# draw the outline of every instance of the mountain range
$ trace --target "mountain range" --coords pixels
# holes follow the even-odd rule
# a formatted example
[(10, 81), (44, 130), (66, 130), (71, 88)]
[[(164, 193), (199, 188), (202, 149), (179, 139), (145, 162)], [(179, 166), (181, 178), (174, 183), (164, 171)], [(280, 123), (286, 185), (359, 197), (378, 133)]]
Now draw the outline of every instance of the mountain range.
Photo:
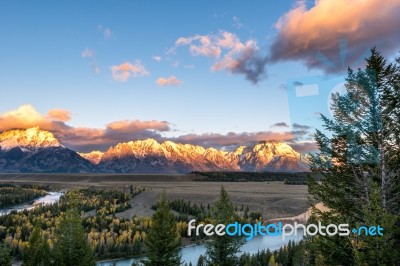
[(160, 143), (153, 139), (139, 140), (116, 144), (105, 152), (95, 151), (88, 153), (78, 153), (62, 145), (51, 132), (36, 127), (27, 129), (18, 129), (5, 131), (0, 134), (0, 172), (75, 172), (79, 173), (90, 172), (123, 173), (185, 173), (193, 171), (255, 171), (288, 172), (302, 172), (309, 171), (307, 162), (302, 155), (295, 151), (286, 143), (270, 141), (261, 142), (253, 146), (241, 146), (233, 151), (227, 151), (188, 144), (183, 144), (167, 141)]

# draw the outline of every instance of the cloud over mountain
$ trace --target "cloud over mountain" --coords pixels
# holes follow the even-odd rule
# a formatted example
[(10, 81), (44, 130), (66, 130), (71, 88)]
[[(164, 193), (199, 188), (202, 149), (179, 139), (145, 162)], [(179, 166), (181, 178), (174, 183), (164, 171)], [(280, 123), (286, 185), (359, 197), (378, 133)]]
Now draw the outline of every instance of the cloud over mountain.
[(105, 150), (110, 146), (120, 142), (127, 141), (134, 139), (141, 139), (150, 138), (161, 139), (160, 131), (161, 132), (170, 130), (170, 123), (164, 121), (150, 120), (152, 121), (128, 120), (116, 121), (106, 124), (104, 128), (73, 127), (65, 123), (70, 119), (70, 114), (67, 110), (55, 109), (49, 111), (47, 115), (41, 115), (32, 105), (23, 105), (18, 108), (0, 115), (0, 131), (4, 131), (17, 128), (21, 130), (38, 126), (42, 129), (51, 131), (66, 146), (75, 150), (86, 152), (94, 150)]
[(230, 132), (226, 134), (215, 133), (193, 134), (189, 134), (180, 136), (172, 139), (174, 141), (182, 143), (186, 143), (195, 145), (199, 145), (207, 147), (222, 147), (242, 145), (251, 145), (263, 141), (281, 141), (291, 143), (307, 138), (308, 131), (295, 130), (293, 131), (278, 132), (272, 131), (248, 132), (237, 133), (235, 132)]
[[(271, 131), (249, 132), (230, 132), (226, 134), (216, 133), (192, 134), (188, 134), (175, 137), (164, 137), (162, 133), (172, 131), (171, 123), (167, 121), (152, 120), (148, 121), (136, 120), (126, 120), (114, 121), (107, 124), (102, 128), (74, 127), (65, 123), (71, 119), (69, 111), (61, 109), (53, 109), (49, 111), (47, 115), (41, 115), (32, 105), (23, 105), (18, 108), (0, 115), (0, 132), (12, 129), (26, 129), (34, 127), (39, 127), (44, 130), (49, 130), (60, 140), (63, 145), (79, 152), (89, 152), (95, 150), (103, 151), (118, 143), (151, 138), (160, 141), (170, 140), (176, 142), (196, 145), (200, 145), (205, 147), (230, 148), (235, 148), (240, 145), (253, 145), (259, 142), (266, 141), (283, 141), (295, 147), (300, 151), (309, 151), (308, 148), (314, 149), (314, 143), (310, 136), (310, 126), (293, 124), (293, 130), (288, 130), (281, 132)], [(284, 122), (275, 124), (282, 126), (286, 125)]]

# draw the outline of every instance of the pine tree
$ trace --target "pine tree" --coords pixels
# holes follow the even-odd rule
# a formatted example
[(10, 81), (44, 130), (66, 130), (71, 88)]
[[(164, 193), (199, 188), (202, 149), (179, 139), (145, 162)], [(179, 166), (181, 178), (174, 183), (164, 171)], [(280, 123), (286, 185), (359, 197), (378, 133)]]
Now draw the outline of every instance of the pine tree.
[(0, 245), (0, 265), (5, 266), (11, 266), (12, 264), (11, 249), (8, 245), (3, 242), (1, 242)]
[(206, 264), (205, 265), (205, 260), (203, 255), (200, 255), (198, 259), (197, 266), (205, 266)]
[[(325, 129), (330, 132), (329, 136), (317, 130), (315, 136), (320, 152), (311, 157), (311, 167), (313, 171), (323, 175), (320, 183), (310, 178), (309, 183), (309, 190), (314, 202), (321, 202), (330, 210), (323, 213), (314, 209), (314, 221), (319, 220), (322, 224), (339, 223), (347, 223), (353, 226), (360, 224), (366, 224), (370, 217), (374, 215), (374, 210), (380, 210), (381, 215), (375, 216), (375, 223), (388, 225), (396, 218), (399, 223), (399, 197), (400, 154), (399, 125), (400, 119), (399, 82), (399, 59), (397, 64), (389, 64), (377, 50), (372, 48), (370, 57), (366, 59), (366, 68), (355, 71), (349, 68), (346, 83), (346, 92), (342, 95), (332, 94), (332, 108), (334, 115), (333, 119), (322, 116)], [(313, 254), (315, 260), (323, 260), (323, 264), (336, 265), (356, 264), (363, 257), (368, 257), (375, 252), (376, 248), (373, 243), (364, 242), (359, 245), (355, 245), (356, 241), (351, 237), (347, 238), (338, 236), (325, 237), (321, 236), (315, 236), (308, 243), (309, 254)], [(385, 242), (382, 248), (394, 250), (391, 255), (380, 263), (391, 265), (397, 260), (399, 251), (395, 247), (395, 242)], [(394, 226), (389, 226), (385, 231), (392, 238), (399, 239), (394, 233)], [(380, 202), (375, 202), (378, 197)]]
[[(206, 244), (206, 259), (209, 265), (228, 266), (237, 264), (238, 258), (236, 254), (240, 251), (240, 247), (244, 244), (243, 240), (239, 237), (233, 237), (226, 234), (222, 236), (214, 234), (211, 238)], [(234, 207), (228, 194), (225, 189), (221, 187), (220, 195), (217, 201), (213, 204), (212, 211), (212, 221), (214, 225), (221, 224), (227, 225), (236, 222), (240, 220), (234, 211)]]
[(384, 229), (382, 236), (370, 236), (362, 235), (353, 237), (354, 249), (357, 265), (390, 265), (395, 262), (394, 256), (396, 256), (396, 250), (392, 250), (395, 246), (395, 241), (392, 234), (385, 233), (387, 231), (392, 232), (395, 226), (395, 217), (382, 207), (382, 201), (379, 186), (375, 183), (371, 189), (370, 206), (364, 206), (363, 211), (365, 219), (363, 223), (358, 223), (357, 227), (368, 225), (378, 225)]
[(31, 234), (29, 238), (28, 247), (24, 251), (23, 262), (23, 266), (46, 266), (51, 264), (49, 255), (50, 249), (46, 239), (43, 234), (38, 223), (33, 229)]
[(181, 265), (181, 257), (179, 253), (182, 243), (180, 235), (173, 215), (170, 209), (168, 200), (164, 191), (161, 195), (157, 205), (157, 209), (152, 218), (153, 222), (145, 242), (147, 259), (143, 260), (143, 264), (149, 266), (172, 266)]
[(56, 240), (55, 244), (54, 249), (55, 258), (54, 259), (57, 263), (57, 265), (66, 266), (88, 266), (95, 265), (95, 261), (94, 257), (93, 252), (90, 248), (86, 238), (84, 230), (81, 223), (81, 219), (78, 210), (73, 208), (66, 211), (65, 216), (62, 220), (56, 234)]

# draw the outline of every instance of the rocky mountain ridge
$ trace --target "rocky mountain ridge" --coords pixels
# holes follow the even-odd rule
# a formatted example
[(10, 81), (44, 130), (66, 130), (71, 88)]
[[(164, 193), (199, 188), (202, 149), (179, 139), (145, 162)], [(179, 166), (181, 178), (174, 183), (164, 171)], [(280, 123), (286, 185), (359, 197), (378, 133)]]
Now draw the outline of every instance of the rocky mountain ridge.
[(128, 172), (144, 172), (149, 173), (153, 172), (182, 173), (193, 171), (241, 171), (302, 172), (309, 171), (307, 162), (302, 155), (292, 149), (288, 144), (280, 142), (261, 142), (251, 147), (240, 146), (236, 150), (231, 152), (219, 150), (214, 148), (206, 148), (189, 144), (181, 144), (168, 141), (159, 143), (153, 139), (142, 140), (120, 143), (115, 146), (108, 149), (103, 155), (98, 165), (103, 171)]
[(0, 172), (97, 172), (120, 173), (185, 173), (193, 171), (243, 171), (302, 172), (309, 171), (307, 163), (303, 156), (294, 150), (286, 143), (270, 141), (261, 142), (253, 146), (241, 146), (233, 151), (227, 151), (188, 144), (183, 144), (167, 141), (160, 143), (153, 139), (140, 140), (121, 143), (109, 148), (106, 152), (94, 151), (90, 153), (78, 153), (65, 147), (56, 139), (52, 133), (36, 127), (28, 129), (20, 129), (5, 131), (0, 134)]
[(37, 127), (26, 129), (18, 129), (5, 131), (0, 134), (0, 172), (5, 172), (9, 173), (16, 172), (24, 172), (28, 173), (41, 172), (63, 173), (76, 172), (94, 172), (98, 171), (96, 166), (95, 166), (75, 152), (61, 145), (51, 132), (43, 130)]

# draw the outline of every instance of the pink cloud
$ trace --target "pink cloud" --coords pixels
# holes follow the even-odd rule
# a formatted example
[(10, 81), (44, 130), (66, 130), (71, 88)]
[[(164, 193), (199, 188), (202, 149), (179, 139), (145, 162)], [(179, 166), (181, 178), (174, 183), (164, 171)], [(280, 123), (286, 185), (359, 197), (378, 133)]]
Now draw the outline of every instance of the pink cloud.
[(301, 136), (307, 133), (303, 132), (293, 132), (289, 131), (285, 132), (263, 131), (261, 132), (244, 132), (238, 133), (234, 132), (230, 132), (226, 134), (213, 133), (197, 134), (189, 134), (180, 136), (174, 139), (178, 142), (188, 143), (210, 147), (232, 146), (239, 145), (246, 145), (263, 141), (273, 140), (278, 141), (291, 141), (300, 136)]
[(219, 57), (221, 53), (221, 48), (217, 45), (216, 45), (212, 39), (212, 36), (202, 35), (195, 35), (197, 36), (190, 37), (184, 38), (186, 37), (181, 37), (176, 40), (175, 44), (179, 46), (180, 45), (189, 45), (189, 51), (190, 51), (192, 55), (197, 55), (209, 57)]
[(333, 61), (336, 66), (341, 65), (338, 43), (341, 39), (347, 40), (349, 47), (346, 52), (347, 60), (344, 64), (344, 69), (371, 48), (376, 45), (379, 50), (391, 53), (399, 48), (400, 37), (398, 30), (400, 23), (400, 0), (388, 0), (383, 2), (379, 0), (318, 0), (311, 8), (307, 8), (305, 1), (300, 1), (298, 5), (281, 17), (276, 24), (278, 34), (272, 45), (270, 53), (272, 61), (289, 60), (300, 60), (310, 67), (321, 67), (329, 71), (335, 71), (315, 58), (318, 51)]
[(107, 124), (107, 129), (108, 129), (121, 132), (127, 132), (138, 131), (148, 129), (156, 130), (161, 131), (169, 131), (170, 129), (170, 125), (168, 122), (164, 121), (150, 120), (152, 121), (128, 120), (121, 120), (123, 121), (118, 121)]
[(48, 111), (48, 115), (51, 119), (59, 121), (61, 121), (65, 122), (70, 120), (71, 119), (71, 115), (69, 111), (62, 109), (52, 109)]
[(129, 78), (134, 77), (143, 76), (147, 76), (151, 74), (146, 70), (146, 68), (139, 62), (141, 61), (136, 61), (134, 64), (127, 62), (120, 65), (112, 66), (111, 69), (113, 79), (120, 82), (124, 82), (128, 80)]
[(182, 81), (178, 79), (174, 76), (170, 76), (165, 78), (161, 77), (156, 81), (157, 85), (162, 86), (169, 86), (167, 85), (175, 86), (179, 85), (183, 82)]
[(42, 115), (31, 105), (23, 105), (18, 108), (0, 115), (0, 132), (12, 129), (24, 129), (38, 126), (42, 129), (51, 131), (65, 146), (77, 151), (84, 152), (88, 152), (94, 150), (105, 150), (111, 146), (121, 142), (123, 142), (140, 139), (152, 138), (160, 140), (162, 138), (159, 132), (170, 131), (170, 123), (164, 121), (150, 120), (152, 121), (130, 120), (116, 121), (108, 124), (103, 128), (72, 127), (65, 123), (69, 116), (68, 110), (56, 109), (49, 110), (48, 115)]
[(176, 40), (175, 45), (178, 46), (189, 46), (189, 50), (192, 55), (198, 55), (217, 58), (211, 68), (214, 71), (220, 71), (224, 70), (233, 74), (240, 74), (245, 76), (245, 78), (253, 83), (257, 83), (266, 76), (265, 69), (267, 61), (266, 56), (261, 55), (260, 50), (255, 40), (249, 40), (243, 43), (237, 35), (226, 31), (222, 31), (215, 35), (197, 35), (189, 37), (181, 37)]
[(186, 143), (205, 146), (206, 147), (236, 147), (239, 145), (250, 145), (262, 141), (271, 140), (287, 142), (297, 150), (302, 152), (306, 152), (316, 150), (316, 145), (311, 136), (309, 130), (310, 128), (305, 125), (297, 125), (296, 130), (280, 132), (271, 131), (251, 132), (230, 132), (226, 134), (213, 133), (199, 134), (188, 134), (173, 138), (168, 138), (162, 137), (161, 133), (171, 131), (171, 123), (164, 121), (152, 120), (148, 121), (136, 120), (127, 120), (115, 121), (107, 124), (102, 128), (74, 127), (64, 123), (69, 117), (69, 112), (61, 109), (53, 109), (49, 111), (47, 115), (43, 115), (36, 111), (34, 107), (30, 105), (23, 105), (16, 109), (0, 115), (0, 132), (3, 131), (17, 128), (24, 129), (38, 126), (42, 129), (51, 131), (60, 141), (64, 146), (80, 152), (89, 152), (95, 150), (99, 150), (103, 151), (118, 143), (136, 140), (151, 138), (155, 139), (159, 141), (170, 140), (180, 143)]

